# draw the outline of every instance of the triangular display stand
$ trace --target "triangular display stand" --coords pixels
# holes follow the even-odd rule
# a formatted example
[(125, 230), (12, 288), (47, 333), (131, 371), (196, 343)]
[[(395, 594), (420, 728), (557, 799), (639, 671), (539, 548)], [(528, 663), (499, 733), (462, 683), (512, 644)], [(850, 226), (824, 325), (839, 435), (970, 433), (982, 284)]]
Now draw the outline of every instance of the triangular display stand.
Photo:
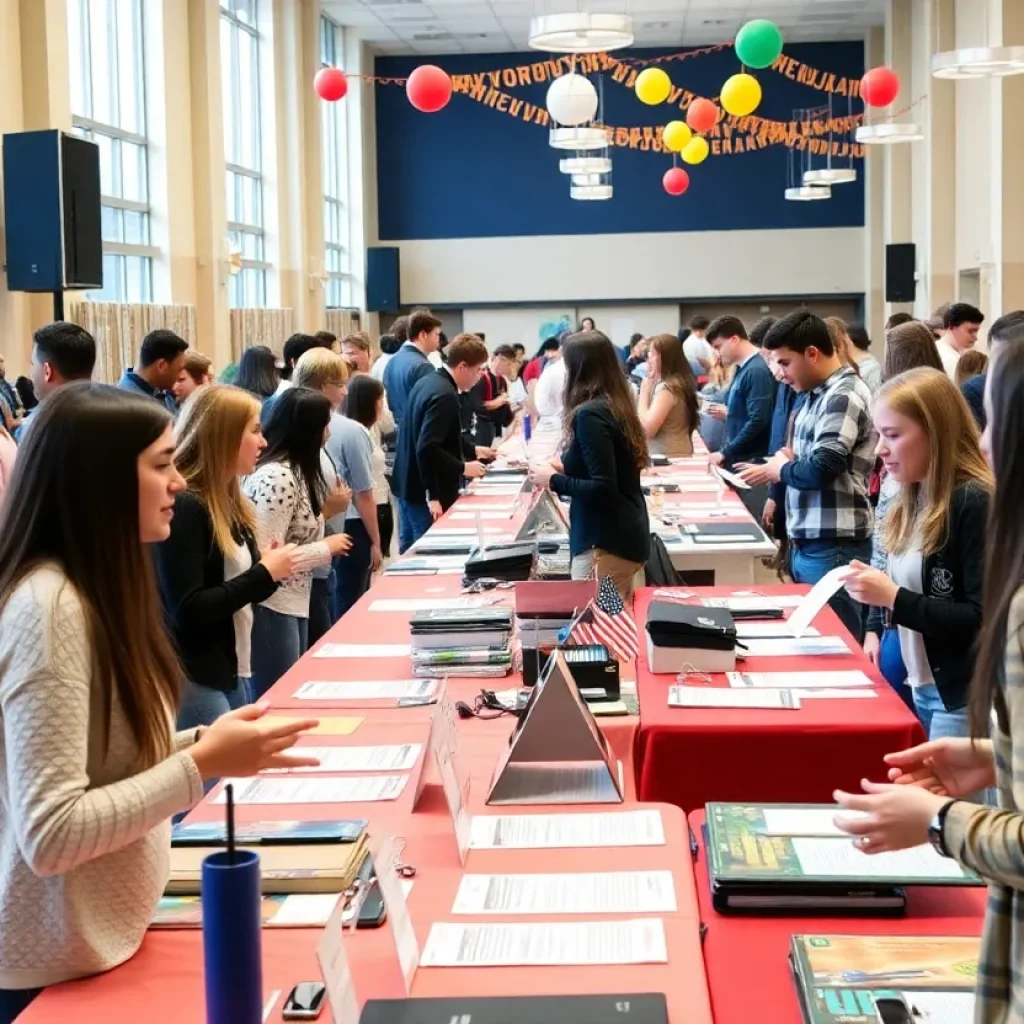
[(622, 796), (619, 766), (593, 716), (580, 695), (562, 652), (557, 650), (551, 656), (544, 675), (534, 687), (526, 708), (497, 766), (487, 803), (492, 805), (531, 804), (622, 803)]
[(538, 498), (533, 504), (517, 534), (517, 540), (527, 540), (538, 539), (548, 536), (568, 535), (569, 526), (561, 507), (550, 491), (545, 488), (540, 490)]

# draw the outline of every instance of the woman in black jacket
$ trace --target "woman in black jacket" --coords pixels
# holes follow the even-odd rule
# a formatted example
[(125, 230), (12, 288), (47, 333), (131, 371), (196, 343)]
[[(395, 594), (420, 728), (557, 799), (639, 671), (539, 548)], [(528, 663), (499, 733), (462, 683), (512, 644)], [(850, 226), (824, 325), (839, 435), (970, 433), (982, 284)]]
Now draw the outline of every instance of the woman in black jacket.
[(178, 721), (179, 730), (213, 723), (219, 716), (249, 702), (250, 653), (253, 604), (266, 599), (277, 589), (277, 581), (293, 573), (298, 548), (294, 543), (260, 552), (255, 543), (254, 512), (240, 491), (239, 478), (254, 471), (259, 454), (267, 446), (260, 429), (260, 404), (251, 394), (234, 386), (212, 385), (200, 390), (185, 404), (177, 424), (175, 462), (188, 487), (177, 495), (169, 539), (155, 546), (155, 558), (164, 611), (187, 675)]
[(861, 603), (886, 609), (892, 625), (896, 627), (916, 710), (930, 738), (970, 735), (967, 710), (969, 682), (973, 673), (975, 643), (981, 627), (982, 581), (987, 517), (992, 485), (991, 474), (980, 450), (977, 430), (969, 408), (955, 385), (940, 371), (922, 366), (892, 378), (877, 392), (873, 418), (879, 435), (877, 451), (889, 476), (903, 486), (885, 518), (883, 539), (887, 557), (886, 573), (854, 561), (845, 582), (848, 592)]
[(624, 600), (628, 602), (650, 553), (650, 528), (647, 509), (640, 483), (640, 472), (648, 463), (647, 439), (636, 412), (635, 402), (610, 339), (598, 331), (589, 331), (571, 336), (564, 349), (566, 376), (562, 464), (531, 467), (530, 480), (537, 486), (549, 486), (555, 493), (571, 497), (570, 534), (571, 573), (574, 579), (611, 576)]

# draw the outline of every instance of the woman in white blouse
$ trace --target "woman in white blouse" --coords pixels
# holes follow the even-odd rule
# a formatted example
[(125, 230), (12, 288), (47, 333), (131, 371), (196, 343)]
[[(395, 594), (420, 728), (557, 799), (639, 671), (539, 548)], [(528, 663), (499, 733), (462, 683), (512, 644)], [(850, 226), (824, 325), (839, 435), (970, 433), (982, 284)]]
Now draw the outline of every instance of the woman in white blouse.
[(331, 415), (331, 402), (322, 394), (300, 387), (291, 387), (278, 396), (269, 407), (263, 432), (268, 445), (261, 455), (257, 470), (244, 482), (243, 491), (255, 506), (257, 543), (261, 549), (278, 544), (299, 544), (304, 555), (299, 572), (281, 581), (278, 590), (254, 609), (252, 656), (252, 697), (261, 697), (307, 651), (312, 569), (329, 564), (332, 556), (347, 552), (352, 542), (343, 534), (325, 535), (325, 518), (331, 518), (348, 504), (348, 491), (330, 490), (325, 482), (320, 461)]

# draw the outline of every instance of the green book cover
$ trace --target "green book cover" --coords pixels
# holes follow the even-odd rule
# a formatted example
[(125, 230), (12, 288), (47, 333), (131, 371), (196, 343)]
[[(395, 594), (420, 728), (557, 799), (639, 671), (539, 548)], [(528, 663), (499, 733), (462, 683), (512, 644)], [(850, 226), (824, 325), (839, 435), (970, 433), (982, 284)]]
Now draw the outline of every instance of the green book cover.
[(854, 845), (853, 838), (837, 829), (831, 821), (841, 809), (832, 805), (735, 804), (711, 803), (706, 808), (708, 862), (712, 880), (717, 884), (768, 883), (790, 884), (802, 882), (836, 885), (892, 886), (913, 885), (977, 885), (981, 882), (952, 859), (943, 857), (929, 845), (898, 851), (867, 855)]
[(795, 935), (792, 940), (791, 960), (806, 1024), (878, 1024), (875, 998), (903, 998), (916, 1019), (969, 1024), (973, 1021), (974, 993), (980, 949), (979, 937), (931, 936), (821, 936)]

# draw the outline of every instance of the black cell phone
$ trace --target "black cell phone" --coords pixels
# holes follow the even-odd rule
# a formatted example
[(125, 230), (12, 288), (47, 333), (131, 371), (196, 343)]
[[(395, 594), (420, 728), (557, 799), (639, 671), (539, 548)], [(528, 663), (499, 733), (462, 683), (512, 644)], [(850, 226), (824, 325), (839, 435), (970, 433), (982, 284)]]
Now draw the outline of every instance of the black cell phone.
[(914, 1019), (906, 1000), (899, 996), (890, 997), (876, 997), (874, 1001), (879, 1024), (913, 1024)]
[(287, 1020), (295, 1020), (299, 1021), (314, 1020), (318, 1018), (323, 1008), (327, 993), (325, 983), (317, 981), (297, 983), (290, 992), (285, 1001), (282, 1011), (282, 1019)]

